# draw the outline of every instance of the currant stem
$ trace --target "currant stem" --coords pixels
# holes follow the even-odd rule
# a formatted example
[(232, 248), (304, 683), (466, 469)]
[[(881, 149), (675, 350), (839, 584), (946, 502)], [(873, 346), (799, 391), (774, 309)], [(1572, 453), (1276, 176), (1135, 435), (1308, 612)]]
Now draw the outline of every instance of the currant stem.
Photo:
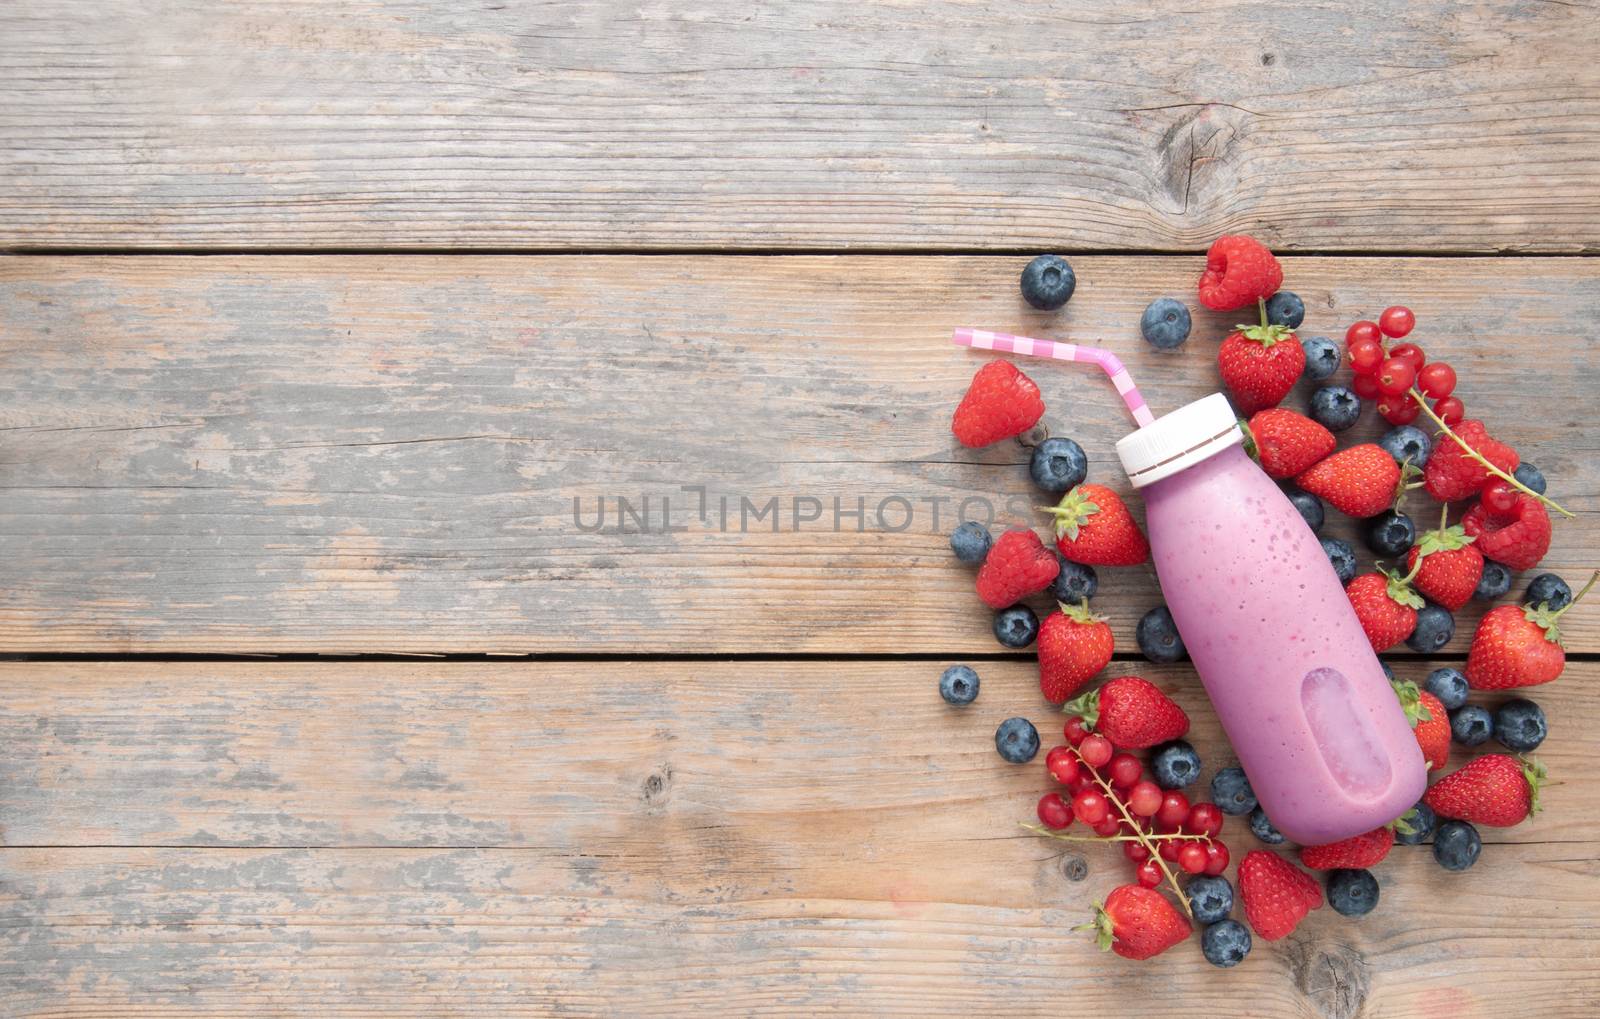
[(1210, 836), (1204, 834), (1192, 835), (1183, 832), (1163, 833), (1149, 833), (1141, 837), (1136, 835), (1086, 836), (1064, 834), (1057, 830), (1048, 828), (1040, 824), (1022, 822), (1018, 825), (1026, 830), (1042, 836), (1062, 841), (1103, 843), (1104, 842), (1141, 842), (1145, 839), (1156, 841), (1175, 840), (1211, 842)]
[(1258, 308), (1260, 325), (1263, 328), (1270, 326), (1265, 299), (1258, 297)]
[[(1154, 843), (1143, 831), (1140, 823), (1135, 820), (1113, 788), (1083, 756), (1077, 747), (1071, 747), (1072, 751), (1096, 783), (1104, 790), (1107, 800), (1115, 806), (1138, 840), (1143, 844), (1174, 891), (1186, 915), (1193, 920), (1193, 914), (1188, 897), (1172, 871)], [(1265, 306), (1262, 301), (1263, 316)]]
[(1518, 480), (1512, 475), (1500, 469), (1457, 435), (1427, 403), (1423, 395), (1414, 387), (1408, 391), (1412, 399), (1417, 402), (1421, 410), (1451, 439), (1470, 457), (1486, 468), (1493, 475), (1504, 480), (1518, 490), (1538, 500), (1565, 517), (1571, 518), (1575, 515), (1544, 495), (1533, 490)]
[(1573, 607), (1578, 601), (1584, 597), (1600, 578), (1600, 570), (1596, 570), (1591, 575), (1587, 583), (1577, 592), (1569, 603), (1561, 609), (1554, 613), (1554, 618), (1559, 618), (1561, 614)]

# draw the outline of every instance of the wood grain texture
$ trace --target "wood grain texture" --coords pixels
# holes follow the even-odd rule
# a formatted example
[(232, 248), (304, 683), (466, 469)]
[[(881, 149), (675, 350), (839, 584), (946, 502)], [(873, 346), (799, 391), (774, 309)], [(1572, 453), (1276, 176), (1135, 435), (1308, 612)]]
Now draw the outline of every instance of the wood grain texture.
[[(1169, 410), (1215, 389), (1214, 343), (1236, 315), (1197, 314), (1194, 338), (1177, 353), (1156, 352), (1137, 339), (1137, 316), (1154, 295), (1191, 293), (1198, 258), (1079, 258), (1079, 293), (1060, 317), (1027, 311), (1016, 296), (1016, 258), (403, 257), (15, 258), (0, 262), (0, 554), (9, 570), (0, 592), (0, 652), (993, 652), (990, 622), (944, 539), (965, 499), (987, 500), (1001, 523), (1042, 523), (1017, 444), (965, 451), (950, 436), (948, 418), (982, 357), (949, 344), (950, 328), (963, 324), (1107, 343), (1125, 356), (1153, 407)], [(1580, 514), (1558, 522), (1546, 567), (1577, 580), (1596, 564), (1596, 446), (1585, 417), (1600, 341), (1572, 323), (1600, 320), (1600, 264), (1586, 259), (1294, 259), (1287, 278), (1311, 308), (1304, 331), (1332, 333), (1402, 297), (1419, 313), (1418, 339), (1459, 368), (1466, 405), (1546, 471), (1553, 493)], [(1111, 387), (1081, 366), (1032, 361), (1049, 403), (1045, 423), (1085, 444), (1094, 478), (1125, 489), (1111, 444), (1131, 427)], [(1098, 603), (1129, 650), (1133, 622), (1159, 599), (1151, 570), (1106, 570)], [(1579, 609), (1562, 621), (1572, 650), (1600, 650), (1600, 614)], [(1464, 651), (1479, 608), (1464, 610), (1453, 652)], [(1506, 350), (1540, 351), (1533, 378)], [(620, 516), (618, 496), (650, 511), (645, 520)], [(1432, 504), (1418, 492), (1411, 505), (1428, 521)]]
[[(1549, 788), (1546, 813), (1517, 829), (1483, 831), (1490, 844), (1474, 870), (1449, 876), (1420, 848), (1399, 847), (1380, 867), (1381, 908), (1358, 922), (1319, 910), (1286, 942), (1259, 943), (1246, 966), (1219, 973), (1186, 944), (1150, 968), (1099, 955), (1073, 927), (1128, 870), (1119, 851), (1086, 847), (1087, 879), (1068, 878), (1069, 852), (1015, 830), (1046, 783), (1041, 766), (1006, 766), (992, 751), (993, 724), (1018, 712), (1048, 723), (1026, 663), (984, 663), (982, 695), (971, 709), (948, 709), (932, 692), (939, 663), (615, 663), (12, 664), (0, 666), (0, 826), (0, 996), (15, 1016), (553, 1014), (967, 1014), (980, 1006), (1023, 1015), (1058, 1015), (1062, 993), (1105, 1014), (1219, 1013), (1248, 999), (1258, 1014), (1305, 1016), (1589, 1016), (1600, 1003), (1594, 912), (1600, 900), (1594, 789), (1578, 777), (1592, 754), (1598, 664), (1582, 663), (1537, 695), (1554, 721), (1540, 756), (1565, 783)], [(1192, 674), (1171, 668), (1143, 670), (1190, 711), (1207, 773), (1232, 761)], [(1225, 834), (1239, 856), (1255, 841), (1232, 819)]]
[(183, 0), (34, 0), (0, 12), (0, 245), (29, 247), (687, 249), (1066, 249), (1198, 251), (1223, 232), (1256, 232), (1284, 250), (1593, 251), (1600, 247), (1600, 26), (1593, 3), (1352, 2), (1333, 5), (1056, 3), (996, 6), (980, 2), (637, 5), (606, 1), (476, 4), (383, 0), (357, 5), (281, 0), (222, 6)]

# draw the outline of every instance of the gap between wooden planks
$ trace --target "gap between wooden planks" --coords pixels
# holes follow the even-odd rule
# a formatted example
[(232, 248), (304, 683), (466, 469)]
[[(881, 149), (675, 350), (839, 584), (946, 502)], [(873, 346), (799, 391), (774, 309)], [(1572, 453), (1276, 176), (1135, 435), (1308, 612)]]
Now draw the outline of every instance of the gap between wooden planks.
[[(1031, 313), (1016, 296), (1018, 257), (281, 257), (12, 258), (0, 262), (0, 365), (8, 387), (0, 418), (0, 549), (9, 571), (0, 603), (0, 653), (992, 653), (989, 619), (944, 543), (953, 512), (968, 498), (989, 499), (1001, 518), (1042, 525), (1017, 444), (965, 451), (949, 435), (949, 415), (982, 357), (950, 346), (949, 330), (960, 323), (1106, 343), (1124, 355), (1152, 406), (1169, 410), (1216, 389), (1215, 342), (1239, 315), (1197, 314), (1195, 336), (1177, 353), (1154, 352), (1137, 337), (1138, 314), (1158, 294), (1192, 295), (1198, 257), (1078, 257), (1079, 291), (1062, 315)], [(1467, 408), (1539, 465), (1578, 519), (1557, 521), (1547, 568), (1578, 582), (1597, 563), (1595, 434), (1584, 418), (1600, 341), (1573, 323), (1600, 320), (1600, 264), (1588, 259), (1290, 258), (1286, 280), (1308, 303), (1306, 332), (1340, 336), (1348, 323), (1403, 298), (1419, 313), (1418, 341), (1457, 367)], [(1046, 390), (1048, 427), (1086, 445), (1093, 478), (1127, 492), (1111, 446), (1131, 425), (1110, 386), (1081, 366), (1026, 362)], [(1104, 571), (1098, 604), (1129, 651), (1134, 621), (1160, 599), (1149, 567)], [(1570, 649), (1600, 651), (1600, 611), (1584, 605), (1563, 620)], [(1463, 654), (1481, 606), (1462, 611), (1452, 653)], [(1432, 503), (1417, 492), (1409, 503), (1423, 527), (1434, 523)], [(1332, 512), (1331, 532), (1353, 537), (1355, 527)], [(1379, 434), (1371, 409), (1353, 438)], [(618, 498), (651, 510), (622, 518)], [(589, 531), (605, 499), (605, 534)], [(1307, 385), (1287, 405), (1305, 406)]]
[[(463, 1004), (513, 1015), (695, 1010), (716, 1015), (817, 1013), (926, 1014), (993, 1006), (1024, 1015), (1058, 1014), (1063, 992), (1110, 1015), (1252, 1002), (1259, 1014), (1434, 1016), (1443, 1000), (1460, 1016), (1587, 1016), (1600, 996), (1592, 918), (1600, 898), (1594, 792), (1584, 781), (1599, 665), (1579, 662), (1558, 683), (1528, 692), (1550, 711), (1553, 733), (1538, 754), (1554, 772), (1544, 814), (1517, 829), (1483, 831), (1488, 843), (1476, 869), (1450, 876), (1420, 847), (1399, 847), (1376, 870), (1385, 890), (1378, 911), (1356, 922), (1319, 910), (1286, 942), (1259, 944), (1245, 966), (1216, 972), (1191, 942), (1147, 966), (1097, 954), (1085, 933), (1071, 931), (1129, 868), (1115, 848), (1086, 847), (1087, 879), (1067, 877), (1068, 848), (1017, 831), (1046, 783), (1041, 765), (1007, 766), (992, 752), (993, 725), (1014, 713), (1051, 726), (1026, 663), (985, 663), (978, 702), (952, 710), (934, 692), (939, 663), (614, 663), (571, 664), (12, 663), (0, 666), (0, 832), (0, 926), (0, 991), (15, 1015), (430, 1014)], [(1201, 691), (1187, 668), (1141, 668), (1190, 712), (1206, 776), (1232, 762)], [(1237, 818), (1224, 831), (1236, 860), (1257, 844)]]

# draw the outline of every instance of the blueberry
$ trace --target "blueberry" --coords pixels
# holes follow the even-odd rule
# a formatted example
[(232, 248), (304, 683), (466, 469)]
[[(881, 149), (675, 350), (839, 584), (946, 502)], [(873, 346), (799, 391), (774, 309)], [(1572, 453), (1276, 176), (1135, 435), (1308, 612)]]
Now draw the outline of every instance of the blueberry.
[(1424, 683), (1424, 688), (1435, 696), (1447, 711), (1456, 710), (1466, 703), (1469, 689), (1468, 681), (1462, 672), (1454, 668), (1447, 667), (1434, 670), (1429, 674)]
[(1498, 707), (1493, 716), (1494, 738), (1511, 751), (1520, 753), (1534, 750), (1543, 742), (1549, 732), (1545, 714), (1535, 702), (1524, 698), (1516, 698)]
[(1482, 601), (1493, 601), (1505, 595), (1510, 589), (1512, 582), (1512, 575), (1507, 567), (1491, 560), (1485, 560), (1482, 574), (1472, 597)]
[(1361, 399), (1351, 390), (1342, 386), (1325, 386), (1317, 390), (1311, 398), (1310, 416), (1331, 431), (1338, 432), (1349, 428), (1355, 424), (1360, 415)]
[(1320, 381), (1332, 376), (1340, 365), (1340, 354), (1337, 345), (1327, 338), (1320, 336), (1302, 338), (1301, 344), (1305, 357), (1304, 377), (1314, 381)]
[(1380, 659), (1380, 666), (1387, 680), (1393, 682), (1396, 677), (1393, 669), (1388, 661)]
[(1455, 622), (1450, 612), (1442, 606), (1428, 601), (1417, 613), (1416, 627), (1405, 642), (1408, 647), (1417, 652), (1427, 654), (1435, 652), (1447, 645), (1454, 636)]
[(1409, 516), (1390, 508), (1364, 522), (1364, 541), (1375, 554), (1391, 557), (1403, 555), (1415, 542), (1417, 534), (1415, 524)]
[(1191, 332), (1191, 315), (1184, 303), (1169, 297), (1163, 297), (1150, 302), (1141, 317), (1140, 328), (1144, 339), (1157, 349), (1171, 349), (1183, 344)]
[(1186, 649), (1169, 609), (1163, 604), (1150, 610), (1140, 619), (1136, 629), (1136, 639), (1142, 654), (1152, 663), (1169, 664), (1182, 660), (1186, 654)]
[(1471, 867), (1477, 860), (1481, 851), (1481, 840), (1477, 831), (1472, 825), (1464, 821), (1448, 820), (1439, 825), (1434, 838), (1433, 853), (1435, 860), (1444, 868), (1451, 871), (1462, 871)]
[(1493, 719), (1487, 709), (1481, 706), (1470, 704), (1449, 712), (1452, 740), (1465, 747), (1474, 747), (1485, 743), (1493, 734)]
[(1207, 927), (1202, 936), (1202, 949), (1205, 957), (1212, 965), (1222, 968), (1232, 967), (1244, 960), (1251, 950), (1251, 935), (1245, 926), (1234, 920), (1226, 919)]
[(1200, 758), (1191, 745), (1184, 740), (1175, 740), (1155, 747), (1151, 759), (1151, 770), (1157, 784), (1164, 789), (1180, 789), (1193, 783), (1198, 778), (1201, 768)]
[(1432, 449), (1432, 441), (1428, 435), (1420, 429), (1410, 425), (1402, 425), (1391, 429), (1378, 440), (1378, 445), (1391, 455), (1397, 463), (1402, 464), (1408, 462), (1419, 468), (1425, 466)]
[(944, 700), (953, 705), (962, 706), (975, 701), (979, 691), (979, 676), (973, 669), (965, 665), (955, 665), (946, 669), (940, 676), (939, 687), (940, 693)]
[(1017, 649), (1025, 648), (1034, 642), (1039, 630), (1040, 623), (1036, 614), (1029, 606), (1019, 604), (996, 612), (993, 621), (993, 632), (998, 642), (1007, 647)]
[(1211, 799), (1226, 815), (1241, 815), (1249, 813), (1257, 807), (1258, 802), (1247, 776), (1240, 767), (1229, 767), (1218, 771), (1211, 781), (1210, 787)]
[(1329, 905), (1337, 912), (1348, 917), (1359, 917), (1367, 914), (1376, 906), (1379, 898), (1379, 884), (1370, 871), (1363, 869), (1335, 869), (1329, 873), (1327, 880), (1327, 897)]
[(1021, 275), (1021, 292), (1023, 297), (1032, 307), (1042, 310), (1055, 310), (1066, 304), (1073, 294), (1075, 287), (1075, 275), (1069, 263), (1057, 255), (1039, 255), (1028, 263)]
[(951, 549), (959, 560), (965, 563), (974, 565), (983, 563), (993, 543), (992, 535), (985, 526), (974, 521), (968, 521), (961, 524), (951, 533), (949, 541)]
[(1001, 723), (995, 734), (995, 745), (1000, 756), (1010, 763), (1021, 764), (1029, 762), (1037, 753), (1040, 743), (1038, 732), (1033, 724), (1025, 718), (1013, 717)]
[(1404, 845), (1416, 845), (1425, 842), (1433, 833), (1438, 821), (1436, 813), (1425, 803), (1420, 801), (1401, 819), (1409, 831), (1402, 830), (1402, 826), (1397, 824), (1395, 832), (1395, 842)]
[(1226, 919), (1231, 912), (1234, 904), (1234, 894), (1232, 886), (1225, 877), (1204, 875), (1191, 878), (1187, 884), (1186, 889), (1194, 919), (1198, 923), (1208, 925)]
[(1328, 557), (1341, 583), (1348, 584), (1357, 575), (1357, 563), (1354, 551), (1350, 544), (1342, 539), (1320, 538), (1323, 550)]
[(1048, 438), (1034, 447), (1030, 463), (1030, 474), (1035, 485), (1047, 492), (1058, 493), (1066, 492), (1083, 481), (1087, 473), (1087, 462), (1084, 450), (1074, 440), (1066, 438)]
[(1523, 462), (1513, 472), (1513, 477), (1519, 482), (1535, 492), (1545, 495), (1546, 489), (1546, 481), (1541, 471), (1531, 463)]
[(1252, 832), (1261, 842), (1273, 845), (1284, 843), (1285, 838), (1273, 825), (1261, 807), (1257, 806), (1249, 815), (1248, 822)]
[(1071, 605), (1075, 605), (1094, 597), (1098, 588), (1097, 575), (1092, 567), (1070, 561), (1058, 556), (1060, 569), (1049, 590), (1049, 594), (1055, 601)]
[(1314, 534), (1319, 533), (1325, 522), (1325, 512), (1322, 502), (1317, 496), (1296, 487), (1289, 487), (1285, 493), (1290, 501), (1300, 513)]
[(1560, 577), (1552, 573), (1544, 573), (1535, 577), (1530, 583), (1523, 602), (1536, 608), (1542, 605), (1553, 611), (1559, 611), (1572, 602), (1572, 592), (1568, 584)]
[(1304, 320), (1305, 310), (1303, 302), (1295, 293), (1287, 291), (1279, 291), (1266, 300), (1266, 312), (1269, 324), (1286, 326), (1291, 329), (1298, 328)]

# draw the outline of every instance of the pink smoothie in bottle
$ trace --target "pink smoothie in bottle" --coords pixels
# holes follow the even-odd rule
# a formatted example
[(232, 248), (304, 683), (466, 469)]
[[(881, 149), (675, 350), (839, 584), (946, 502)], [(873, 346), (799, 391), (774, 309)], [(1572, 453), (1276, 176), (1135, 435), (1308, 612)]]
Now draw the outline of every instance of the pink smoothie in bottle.
[(1214, 394), (1171, 413), (1118, 441), (1117, 454), (1146, 505), (1152, 556), (1169, 609), (1216, 711), (1267, 816), (1290, 840), (1308, 845), (1328, 843), (1378, 827), (1408, 811), (1426, 788), (1426, 765), (1404, 713), (1316, 536), (1280, 489), (1245, 452), (1235, 416), (1224, 395)]

